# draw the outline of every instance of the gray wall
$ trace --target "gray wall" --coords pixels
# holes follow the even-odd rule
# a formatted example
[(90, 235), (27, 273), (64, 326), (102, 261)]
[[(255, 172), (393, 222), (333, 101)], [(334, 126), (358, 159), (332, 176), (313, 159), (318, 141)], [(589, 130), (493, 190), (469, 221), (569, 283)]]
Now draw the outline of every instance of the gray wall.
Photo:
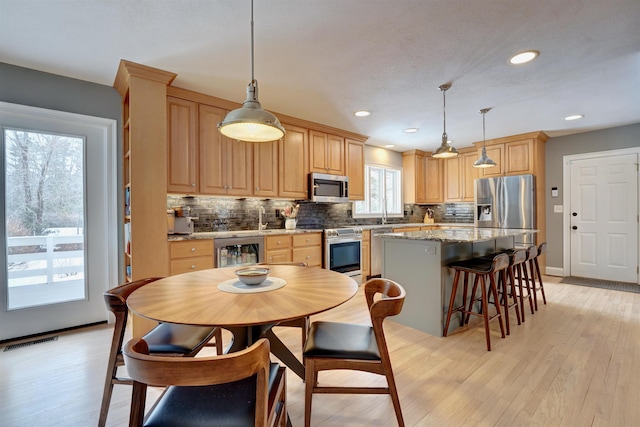
[[(546, 261), (547, 267), (563, 268), (563, 214), (553, 212), (553, 205), (562, 204), (563, 196), (563, 156), (621, 149), (640, 147), (640, 124), (630, 125), (554, 138), (550, 138), (546, 143), (545, 154), (546, 181), (545, 185), (546, 209), (546, 237), (548, 244), (548, 252)], [(557, 187), (559, 191), (558, 198), (551, 198), (551, 187)]]

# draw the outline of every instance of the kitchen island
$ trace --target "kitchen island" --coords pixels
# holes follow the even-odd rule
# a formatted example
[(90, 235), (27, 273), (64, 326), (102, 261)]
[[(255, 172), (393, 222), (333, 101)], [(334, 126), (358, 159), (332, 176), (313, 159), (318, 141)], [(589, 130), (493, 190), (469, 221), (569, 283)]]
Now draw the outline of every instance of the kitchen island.
[[(447, 267), (450, 263), (496, 252), (514, 247), (515, 238), (532, 230), (477, 228), (462, 228), (389, 233), (381, 235), (383, 256), (382, 277), (396, 281), (404, 287), (407, 293), (402, 312), (392, 320), (437, 336), (443, 336), (443, 330), (453, 282), (453, 271)], [(452, 316), (449, 331), (460, 327), (459, 316)], [(462, 296), (459, 291), (460, 300), (457, 304), (461, 304)]]

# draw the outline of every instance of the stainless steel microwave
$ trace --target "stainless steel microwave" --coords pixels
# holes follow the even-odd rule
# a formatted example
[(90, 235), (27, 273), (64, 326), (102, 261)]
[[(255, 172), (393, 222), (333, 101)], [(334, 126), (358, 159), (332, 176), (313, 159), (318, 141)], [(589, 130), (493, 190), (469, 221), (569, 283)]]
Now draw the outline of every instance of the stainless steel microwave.
[(309, 200), (316, 202), (343, 203), (349, 201), (349, 180), (347, 176), (343, 176), (317, 173), (309, 173)]

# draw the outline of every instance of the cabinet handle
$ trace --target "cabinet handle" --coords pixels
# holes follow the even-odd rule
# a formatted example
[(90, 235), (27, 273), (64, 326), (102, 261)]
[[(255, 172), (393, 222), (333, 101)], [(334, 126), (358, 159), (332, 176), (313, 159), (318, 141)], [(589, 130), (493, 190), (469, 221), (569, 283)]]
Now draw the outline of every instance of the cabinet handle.
[(277, 242), (278, 246), (279, 245), (283, 243), (280, 241)]
[(192, 265), (191, 268), (191, 269), (195, 269), (196, 267), (196, 265)]
[(261, 189), (258, 187), (257, 186), (255, 190), (258, 191)]
[(194, 187), (197, 185), (194, 183), (192, 183), (191, 186)]
[(195, 252), (196, 248), (194, 247), (192, 247), (191, 250), (193, 252)]
[(312, 257), (308, 255), (307, 254), (306, 259), (310, 259)]

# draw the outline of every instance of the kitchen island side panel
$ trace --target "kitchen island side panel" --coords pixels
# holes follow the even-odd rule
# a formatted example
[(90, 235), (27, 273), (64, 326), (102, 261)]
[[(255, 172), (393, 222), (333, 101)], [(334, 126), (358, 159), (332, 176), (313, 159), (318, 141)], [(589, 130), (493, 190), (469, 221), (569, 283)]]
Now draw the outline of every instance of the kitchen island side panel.
[(452, 257), (451, 252), (455, 252), (455, 259), (463, 259), (471, 256), (472, 244), (456, 244), (457, 248), (453, 248), (451, 244), (445, 244), (435, 241), (413, 240), (383, 239), (383, 268), (382, 277), (395, 281), (404, 287), (407, 293), (401, 313), (389, 319), (436, 336), (442, 336), (444, 292), (448, 297), (450, 290), (444, 286), (448, 268), (443, 267), (443, 246), (446, 246), (447, 258)]

